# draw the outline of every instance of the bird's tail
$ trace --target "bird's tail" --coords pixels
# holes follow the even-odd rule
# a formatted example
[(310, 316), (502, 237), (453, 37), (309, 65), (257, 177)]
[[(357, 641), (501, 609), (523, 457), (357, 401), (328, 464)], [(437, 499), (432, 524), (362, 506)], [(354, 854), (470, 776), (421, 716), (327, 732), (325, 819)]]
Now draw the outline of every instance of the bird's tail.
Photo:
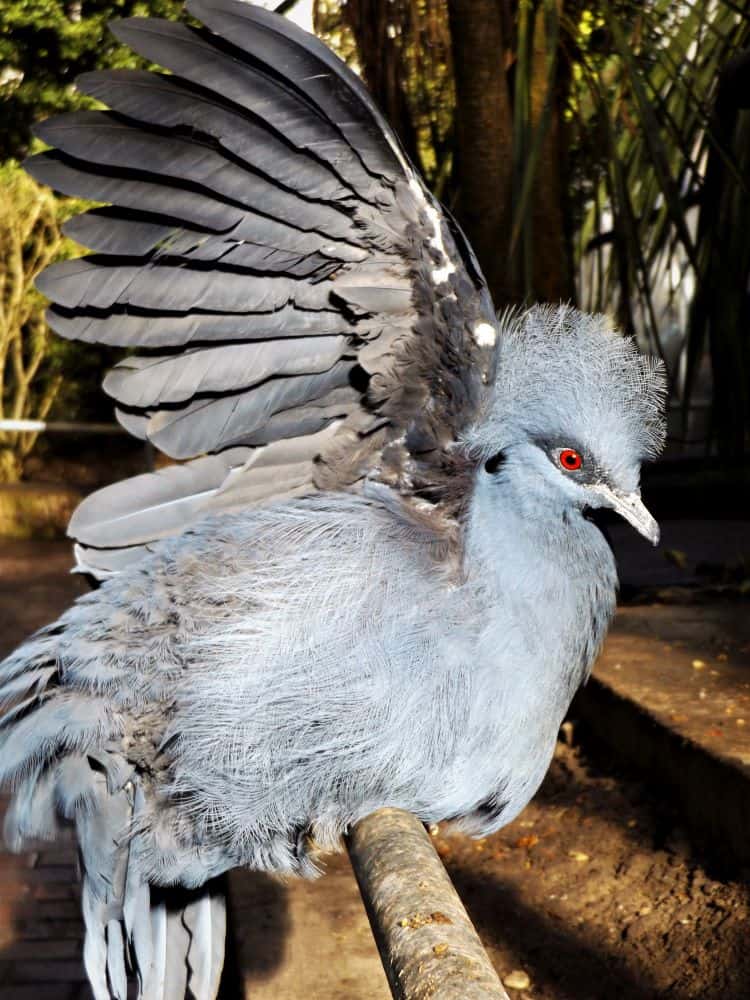
[(150, 887), (138, 855), (139, 834), (149, 827), (142, 775), (121, 754), (103, 703), (74, 692), (64, 693), (58, 683), (55, 628), (45, 630), (0, 665), (0, 783), (13, 786), (13, 795), (5, 819), (5, 838), (10, 848), (19, 851), (28, 840), (54, 839), (65, 820), (75, 824), (83, 877), (82, 902), (85, 925), (84, 961), (96, 1000), (127, 1000), (129, 978), (136, 978), (140, 1000), (215, 1000), (224, 959), (225, 905), (220, 880), (214, 879), (196, 890)]
[[(75, 818), (82, 872), (82, 906), (85, 925), (84, 962), (95, 1000), (128, 1000), (128, 979), (137, 978), (139, 1000), (213, 1000), (217, 996), (223, 963), (226, 922), (224, 893), (221, 879), (213, 879), (197, 889), (152, 887), (140, 874), (137, 858), (131, 856), (132, 830), (137, 818), (142, 793), (135, 778), (113, 788), (110, 775), (94, 770), (89, 775), (85, 806), (81, 800)], [(21, 786), (23, 804), (17, 796), (6, 817), (5, 832), (10, 846), (18, 846), (32, 831), (28, 828), (28, 808), (43, 807), (43, 801), (34, 802), (34, 790)], [(36, 789), (43, 797), (47, 795), (43, 784)], [(49, 831), (51, 818), (44, 823)]]
[(153, 887), (140, 877), (137, 859), (131, 856), (131, 839), (122, 833), (138, 822), (140, 789), (130, 782), (116, 792), (107, 791), (107, 801), (101, 811), (85, 816), (77, 824), (83, 872), (83, 911), (86, 928), (84, 963), (97, 1000), (127, 1000), (127, 965), (138, 978), (138, 996), (146, 1000), (183, 1000), (185, 996), (200, 1000), (214, 1000), (218, 992), (224, 958), (226, 911), (221, 879), (214, 879), (195, 889)]
[(152, 893), (150, 916), (152, 955), (150, 974), (143, 988), (144, 1000), (181, 1000), (186, 995), (199, 1000), (212, 1000), (217, 996), (224, 958), (226, 923), (225, 895), (219, 880), (214, 880), (194, 890), (172, 888)]

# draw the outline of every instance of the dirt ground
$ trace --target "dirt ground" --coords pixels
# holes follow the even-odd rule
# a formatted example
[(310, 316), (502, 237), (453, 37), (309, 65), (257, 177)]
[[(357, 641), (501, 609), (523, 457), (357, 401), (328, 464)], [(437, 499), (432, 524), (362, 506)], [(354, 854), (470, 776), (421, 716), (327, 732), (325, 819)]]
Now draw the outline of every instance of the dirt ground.
[[(703, 858), (691, 846), (674, 810), (639, 780), (605, 761), (594, 762), (580, 749), (561, 744), (541, 792), (513, 825), (479, 842), (441, 830), (434, 841), (502, 980), (519, 971), (529, 977), (526, 990), (505, 987), (513, 1000), (744, 1000), (750, 996), (749, 888), (723, 874), (717, 857)], [(281, 882), (251, 872), (234, 877), (239, 963), (244, 1000), (385, 1000), (389, 995), (345, 855), (327, 858), (325, 876), (315, 883)]]
[(485, 841), (472, 842), (463, 837), (439, 836), (436, 843), (440, 853), (500, 973), (519, 968), (529, 974), (531, 989), (508, 993), (538, 1000), (650, 1000), (654, 998), (736, 1000), (750, 997), (750, 952), (747, 921), (750, 914), (750, 892), (739, 882), (720, 880), (720, 873), (696, 857), (680, 825), (680, 817), (638, 780), (594, 764), (579, 751), (559, 744), (557, 756), (540, 793), (516, 822)]
[[(541, 792), (518, 820), (495, 836), (477, 842), (441, 831), (434, 841), (502, 978), (517, 970), (529, 976), (527, 989), (508, 989), (510, 996), (538, 1000), (698, 1000), (742, 1000), (750, 997), (750, 891), (722, 871), (719, 844), (704, 856), (690, 845), (678, 815), (661, 794), (608, 760), (562, 744)], [(246, 948), (239, 972), (244, 983), (231, 984), (227, 994), (279, 1000), (294, 996), (320, 1000), (377, 1000), (387, 995), (345, 857), (331, 862), (331, 875), (314, 884), (277, 883), (248, 876), (244, 919), (255, 926)], [(63, 544), (0, 543), (0, 644), (6, 649), (58, 612), (86, 585), (66, 575), (69, 549)], [(10, 930), (37, 926), (32, 905), (64, 905), (5, 896), (3, 908)], [(21, 998), (54, 996), (47, 991), (31, 984)], [(30, 943), (36, 965), (44, 961), (44, 945)], [(343, 972), (349, 956), (356, 956), (353, 979)], [(80, 986), (67, 993), (60, 982), (58, 997), (79, 996)], [(5, 947), (23, 951), (23, 942), (8, 941)], [(72, 961), (70, 975), (80, 979), (79, 965)], [(10, 949), (0, 960), (13, 961)]]

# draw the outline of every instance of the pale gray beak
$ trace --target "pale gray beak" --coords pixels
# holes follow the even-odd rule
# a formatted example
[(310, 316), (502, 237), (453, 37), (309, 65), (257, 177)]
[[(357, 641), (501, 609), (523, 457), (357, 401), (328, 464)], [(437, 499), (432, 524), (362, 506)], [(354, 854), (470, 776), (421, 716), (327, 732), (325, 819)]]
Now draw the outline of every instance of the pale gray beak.
[(607, 506), (609, 506), (635, 528), (638, 532), (655, 546), (659, 543), (660, 535), (659, 525), (643, 503), (639, 491), (628, 493), (622, 493), (600, 483), (592, 488), (603, 497)]

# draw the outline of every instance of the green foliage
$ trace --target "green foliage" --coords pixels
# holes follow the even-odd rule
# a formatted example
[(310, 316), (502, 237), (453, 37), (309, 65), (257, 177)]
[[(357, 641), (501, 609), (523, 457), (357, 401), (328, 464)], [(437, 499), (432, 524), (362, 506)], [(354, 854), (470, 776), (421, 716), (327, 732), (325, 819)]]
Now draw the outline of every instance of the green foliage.
[[(60, 376), (44, 368), (50, 344), (50, 335), (44, 320), (44, 301), (32, 285), (35, 275), (64, 251), (59, 218), (62, 205), (51, 193), (41, 188), (12, 161), (0, 169), (0, 415), (16, 419), (46, 416), (59, 388)], [(18, 477), (21, 460), (33, 444), (33, 436), (14, 433), (3, 433), (0, 437), (0, 479), (11, 480)]]
[(346, 61), (363, 75), (401, 139), (408, 153), (439, 197), (450, 197), (446, 187), (451, 175), (455, 96), (451, 63), (451, 41), (444, 0), (402, 0), (396, 3), (384, 0), (314, 0), (315, 31)]
[[(0, 193), (0, 416), (41, 419), (47, 417), (110, 419), (111, 412), (98, 387), (103, 371), (113, 360), (113, 350), (68, 342), (52, 335), (44, 320), (45, 300), (33, 287), (33, 277), (51, 261), (79, 255), (82, 249), (63, 237), (60, 226), (66, 219), (90, 206), (81, 201), (57, 197), (24, 174), (16, 162), (34, 143), (30, 132), (35, 122), (57, 113), (97, 104), (75, 90), (74, 81), (80, 73), (96, 69), (137, 67), (149, 65), (117, 42), (106, 26), (113, 19), (135, 16), (181, 17), (184, 4), (177, 0), (0, 0), (0, 103), (4, 127), (0, 135)], [(6, 433), (0, 436), (0, 480), (16, 479), (38, 436), (33, 433)]]
[(686, 417), (706, 344), (710, 338), (713, 385), (713, 433), (724, 453), (742, 453), (750, 428), (747, 283), (750, 266), (746, 226), (750, 208), (746, 112), (750, 90), (750, 3), (730, 0), (654, 0), (641, 4), (600, 0), (582, 13), (577, 23), (578, 41), (569, 113), (576, 127), (580, 217), (578, 251), (585, 307), (616, 309), (620, 324), (666, 361), (674, 397), (681, 399)]
[(143, 66), (147, 64), (118, 43), (107, 29), (107, 22), (122, 17), (151, 15), (176, 19), (182, 14), (182, 0), (0, 0), (0, 98), (4, 128), (0, 134), (0, 160), (23, 157), (29, 148), (33, 123), (54, 113), (93, 105), (92, 101), (74, 90), (74, 80), (80, 73), (96, 69)]
[(750, 297), (747, 292), (750, 272), (750, 243), (746, 224), (750, 217), (750, 109), (737, 107), (737, 96), (746, 103), (750, 85), (750, 52), (746, 51), (743, 58), (734, 62), (744, 86), (732, 95), (733, 87), (721, 87), (713, 119), (716, 134), (721, 135), (734, 158), (736, 173), (725, 168), (717, 148), (709, 153), (696, 237), (697, 272), (699, 277), (695, 294), (690, 305), (684, 402), (688, 404), (695, 380), (697, 361), (709, 347), (715, 390), (712, 412), (713, 432), (723, 454), (730, 458), (743, 453), (750, 445), (748, 430), (750, 423)]
[[(687, 408), (702, 359), (710, 349), (714, 395), (713, 429), (723, 451), (740, 452), (750, 432), (750, 357), (747, 296), (750, 198), (748, 143), (750, 92), (750, 0), (501, 0), (502, 45), (496, 56), (512, 111), (509, 192), (496, 191), (512, 208), (494, 243), (520, 299), (544, 298), (544, 274), (558, 266), (574, 268), (582, 307), (615, 313), (622, 328), (637, 335), (644, 348), (661, 355), (667, 364), (673, 395)], [(447, 3), (414, 0), (317, 0), (320, 27), (329, 29), (329, 40), (360, 66), (434, 190), (452, 206), (457, 190), (456, 166), (451, 155), (455, 112)], [(390, 75), (406, 97), (407, 123), (392, 114), (399, 102), (368, 68), (376, 63), (395, 66)], [(557, 238), (549, 246), (556, 196), (567, 220), (569, 266), (562, 263)], [(415, 63), (413, 53), (433, 45), (424, 31), (427, 22), (440, 47)], [(489, 275), (493, 262), (485, 257), (482, 264)]]

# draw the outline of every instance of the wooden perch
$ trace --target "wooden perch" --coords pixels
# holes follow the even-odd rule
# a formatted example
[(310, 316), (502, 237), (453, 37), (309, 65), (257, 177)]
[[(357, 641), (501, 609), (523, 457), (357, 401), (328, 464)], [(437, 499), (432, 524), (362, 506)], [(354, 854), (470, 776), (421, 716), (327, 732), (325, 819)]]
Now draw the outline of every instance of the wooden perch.
[(348, 840), (349, 853), (393, 996), (401, 1000), (509, 1000), (464, 907), (423, 826), (414, 816), (401, 810), (385, 808), (358, 822)]

